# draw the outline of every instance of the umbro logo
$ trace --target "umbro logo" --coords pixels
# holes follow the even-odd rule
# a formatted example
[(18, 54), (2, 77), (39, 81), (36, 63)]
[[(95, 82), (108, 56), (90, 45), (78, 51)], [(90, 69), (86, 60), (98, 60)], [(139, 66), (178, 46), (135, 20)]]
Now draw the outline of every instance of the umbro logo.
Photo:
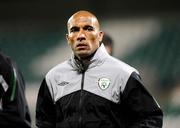
[(69, 82), (63, 81), (62, 82), (57, 84), (60, 86), (64, 86), (68, 84), (69, 84)]

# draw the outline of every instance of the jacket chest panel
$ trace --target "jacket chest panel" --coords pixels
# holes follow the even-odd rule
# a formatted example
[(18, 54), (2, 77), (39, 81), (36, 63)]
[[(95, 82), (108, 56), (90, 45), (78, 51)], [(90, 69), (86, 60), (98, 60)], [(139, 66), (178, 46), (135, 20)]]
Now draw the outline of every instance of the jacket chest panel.
[(113, 75), (112, 73), (108, 72), (98, 72), (90, 71), (85, 74), (84, 89), (85, 90), (99, 96), (116, 103), (119, 102), (120, 96), (120, 87), (122, 82), (120, 78), (117, 79), (116, 74)]
[(82, 74), (76, 74), (74, 71), (73, 73), (69, 74), (71, 73), (66, 73), (59, 75), (57, 75), (54, 79), (54, 83), (53, 87), (54, 89), (54, 93), (55, 101), (56, 101), (61, 98), (67, 95), (77, 91), (81, 89), (81, 84)]
[(104, 98), (113, 102), (118, 103), (120, 98), (120, 92), (121, 86), (123, 83), (121, 76), (118, 76), (114, 71), (114, 73), (111, 71), (101, 72), (104, 70), (98, 71), (95, 68), (94, 70), (90, 70), (86, 71), (84, 75), (84, 79), (82, 79), (82, 75), (84, 74), (78, 74), (77, 72), (73, 72), (69, 73), (59, 74), (54, 77), (54, 82), (55, 84), (54, 89), (54, 93), (55, 101), (56, 101), (62, 97), (77, 91), (82, 89), (81, 88), (82, 80), (84, 80), (83, 85), (83, 90), (85, 90), (89, 92)]

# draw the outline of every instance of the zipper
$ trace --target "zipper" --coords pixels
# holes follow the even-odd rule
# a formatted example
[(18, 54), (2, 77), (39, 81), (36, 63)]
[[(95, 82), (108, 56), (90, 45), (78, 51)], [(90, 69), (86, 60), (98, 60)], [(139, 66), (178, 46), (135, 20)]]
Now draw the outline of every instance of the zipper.
[(79, 121), (78, 119), (79, 123), (79, 128), (82, 128), (82, 103), (83, 91), (84, 83), (85, 71), (83, 71), (82, 74), (81, 87), (80, 95), (79, 106)]

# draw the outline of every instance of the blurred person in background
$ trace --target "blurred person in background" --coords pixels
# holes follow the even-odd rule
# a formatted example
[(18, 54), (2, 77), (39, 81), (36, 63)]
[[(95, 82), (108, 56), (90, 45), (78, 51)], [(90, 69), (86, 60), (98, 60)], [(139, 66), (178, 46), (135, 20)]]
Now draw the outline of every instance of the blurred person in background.
[(102, 40), (102, 44), (103, 43), (107, 51), (110, 55), (113, 55), (113, 50), (114, 44), (113, 40), (109, 34), (106, 33), (105, 32)]
[(25, 83), (22, 75), (15, 63), (10, 58), (0, 51), (0, 128), (31, 128), (31, 121), (29, 109), (27, 103), (25, 96)]
[(102, 41), (104, 33), (100, 29), (100, 25), (95, 15), (87, 11), (78, 11), (69, 18), (67, 25), (68, 34), (66, 35), (67, 41), (73, 52), (70, 58), (66, 61), (57, 65), (48, 72), (41, 84), (38, 94), (36, 108), (36, 124), (38, 128), (162, 128), (163, 118), (163, 113), (157, 102), (144, 86), (137, 70), (125, 63), (109, 55)]

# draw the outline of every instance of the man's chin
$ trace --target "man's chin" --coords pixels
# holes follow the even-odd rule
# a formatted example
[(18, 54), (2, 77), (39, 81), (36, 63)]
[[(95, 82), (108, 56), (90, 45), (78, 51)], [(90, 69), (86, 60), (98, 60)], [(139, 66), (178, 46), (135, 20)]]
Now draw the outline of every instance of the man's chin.
[(81, 55), (78, 55), (80, 59), (84, 59), (89, 58), (89, 55), (83, 55), (85, 54)]
[(81, 59), (82, 59), (90, 58), (88, 57), (92, 55), (86, 52), (80, 52), (76, 55)]

